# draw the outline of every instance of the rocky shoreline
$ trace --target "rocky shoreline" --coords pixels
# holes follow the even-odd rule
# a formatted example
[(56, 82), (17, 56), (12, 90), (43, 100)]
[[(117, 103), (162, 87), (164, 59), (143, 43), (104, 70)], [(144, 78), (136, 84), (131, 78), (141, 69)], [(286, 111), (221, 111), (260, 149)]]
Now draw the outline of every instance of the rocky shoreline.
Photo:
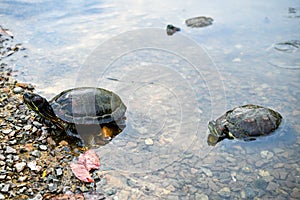
[(106, 198), (101, 194), (96, 194), (94, 191), (97, 181), (100, 181), (102, 174), (98, 171), (94, 171), (92, 176), (95, 181), (94, 183), (84, 183), (77, 179), (72, 172), (69, 164), (78, 157), (83, 151), (79, 148), (73, 147), (63, 140), (59, 141), (55, 140), (58, 133), (54, 128), (48, 127), (26, 107), (22, 99), (23, 92), (35, 90), (31, 84), (20, 83), (14, 79), (12, 75), (13, 71), (12, 68), (3, 62), (2, 58), (12, 55), (20, 49), (20, 44), (14, 45), (12, 41), (13, 36), (5, 33), (1, 26), (0, 38), (1, 43), (0, 74), (0, 137), (1, 141), (0, 146), (0, 199), (33, 199), (37, 200), (42, 199), (83, 199), (87, 196), (96, 195), (98, 200)]

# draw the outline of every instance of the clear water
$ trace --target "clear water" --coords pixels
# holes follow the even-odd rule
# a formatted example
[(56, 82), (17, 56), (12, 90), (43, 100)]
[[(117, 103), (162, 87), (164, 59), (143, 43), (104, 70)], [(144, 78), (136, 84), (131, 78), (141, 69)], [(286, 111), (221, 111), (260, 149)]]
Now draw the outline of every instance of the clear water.
[[(201, 199), (206, 194), (210, 199), (271, 198), (296, 198), (299, 193), (300, 181), (299, 155), (300, 151), (300, 102), (300, 49), (289, 46), (290, 51), (278, 51), (275, 44), (300, 39), (300, 1), (274, 1), (270, 3), (258, 1), (226, 1), (226, 5), (219, 1), (184, 1), (180, 2), (166, 1), (162, 2), (158, 1), (145, 2), (141, 1), (36, 1), (0, 1), (0, 24), (14, 33), (16, 41), (22, 43), (26, 50), (6, 59), (19, 71), (18, 79), (35, 85), (38, 92), (49, 98), (65, 89), (80, 86), (95, 86), (107, 88), (119, 94), (128, 107), (126, 129), (109, 144), (98, 149), (103, 169), (106, 173), (136, 181), (135, 188), (125, 181), (122, 186), (107, 182), (102, 188), (117, 187), (119, 192), (115, 195), (121, 195), (123, 190), (130, 191), (130, 197), (161, 199)], [(207, 122), (218, 117), (231, 108), (248, 103), (267, 106), (281, 113), (284, 118), (280, 129), (270, 136), (253, 142), (231, 141), (225, 140), (212, 147), (207, 145)], [(203, 28), (190, 28), (185, 26), (184, 19), (197, 16), (211, 16), (214, 20), (213, 25)], [(181, 28), (181, 32), (168, 37), (164, 28), (170, 23)], [(144, 191), (142, 186), (147, 186), (150, 192)]]

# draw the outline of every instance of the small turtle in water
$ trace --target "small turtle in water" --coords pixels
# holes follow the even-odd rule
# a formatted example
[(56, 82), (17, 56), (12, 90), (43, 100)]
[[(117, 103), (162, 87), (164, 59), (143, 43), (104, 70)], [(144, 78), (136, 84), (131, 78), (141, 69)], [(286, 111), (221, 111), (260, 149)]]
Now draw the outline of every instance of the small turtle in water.
[(237, 138), (246, 141), (251, 141), (256, 139), (256, 137), (268, 135), (276, 129), (277, 129), (281, 122), (282, 116), (277, 112), (268, 108), (256, 105), (244, 105), (233, 109), (228, 111), (223, 115), (216, 120), (209, 122), (208, 126), (210, 133), (207, 141), (209, 145), (213, 146), (222, 140), (226, 138), (231, 139)]
[(168, 24), (166, 29), (167, 35), (172, 35), (177, 32), (180, 31), (180, 28), (173, 26), (175, 25), (169, 24)]
[[(31, 109), (44, 118), (50, 121), (69, 136), (75, 140), (78, 145), (82, 146), (85, 141), (90, 146), (95, 140), (95, 135), (91, 136), (91, 131), (100, 127), (103, 138), (109, 140), (122, 131), (118, 129), (117, 134), (113, 129), (113, 125), (124, 124), (124, 116), (126, 111), (126, 107), (119, 96), (112, 92), (101, 88), (87, 87), (81, 87), (63, 91), (48, 102), (46, 99), (37, 94), (31, 93), (25, 93), (23, 96), (24, 101)], [(84, 133), (79, 136), (79, 133)]]

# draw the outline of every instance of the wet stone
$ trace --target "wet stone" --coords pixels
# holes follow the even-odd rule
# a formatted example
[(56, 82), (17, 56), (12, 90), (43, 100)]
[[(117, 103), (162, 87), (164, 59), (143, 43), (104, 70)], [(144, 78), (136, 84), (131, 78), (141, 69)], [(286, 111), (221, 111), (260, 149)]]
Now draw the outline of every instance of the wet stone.
[(145, 144), (151, 146), (149, 145), (153, 145), (154, 142), (153, 141), (151, 138), (147, 138), (146, 140), (145, 138)]
[(261, 151), (261, 153), (260, 153), (262, 158), (267, 159), (267, 160), (271, 159), (274, 155), (272, 152), (268, 151), (264, 150), (266, 151)]
[(222, 188), (222, 189), (218, 191), (218, 194), (223, 197), (228, 198), (230, 197), (230, 194), (231, 192), (229, 187), (226, 187)]
[(263, 170), (259, 170), (259, 175), (263, 177), (270, 176), (270, 175), (269, 171)]
[(246, 199), (252, 199), (257, 196), (258, 193), (256, 192), (252, 189), (250, 188), (252, 187), (246, 187), (245, 191), (244, 189)]
[(259, 189), (265, 190), (267, 188), (268, 184), (268, 182), (263, 179), (258, 179), (253, 182), (254, 187), (258, 188)]
[(209, 200), (208, 196), (206, 194), (200, 193), (196, 193), (195, 195), (195, 199), (200, 200)]

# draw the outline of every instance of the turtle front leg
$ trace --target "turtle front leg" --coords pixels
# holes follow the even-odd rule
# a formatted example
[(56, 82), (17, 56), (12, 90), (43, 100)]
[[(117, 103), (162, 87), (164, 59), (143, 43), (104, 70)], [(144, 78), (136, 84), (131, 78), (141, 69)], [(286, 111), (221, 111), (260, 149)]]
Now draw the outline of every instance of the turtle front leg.
[(72, 126), (70, 125), (66, 130), (66, 134), (69, 139), (71, 139), (72, 143), (73, 143), (80, 147), (84, 147), (85, 145), (84, 141), (83, 140), (79, 134), (78, 133), (75, 127), (76, 126)]

